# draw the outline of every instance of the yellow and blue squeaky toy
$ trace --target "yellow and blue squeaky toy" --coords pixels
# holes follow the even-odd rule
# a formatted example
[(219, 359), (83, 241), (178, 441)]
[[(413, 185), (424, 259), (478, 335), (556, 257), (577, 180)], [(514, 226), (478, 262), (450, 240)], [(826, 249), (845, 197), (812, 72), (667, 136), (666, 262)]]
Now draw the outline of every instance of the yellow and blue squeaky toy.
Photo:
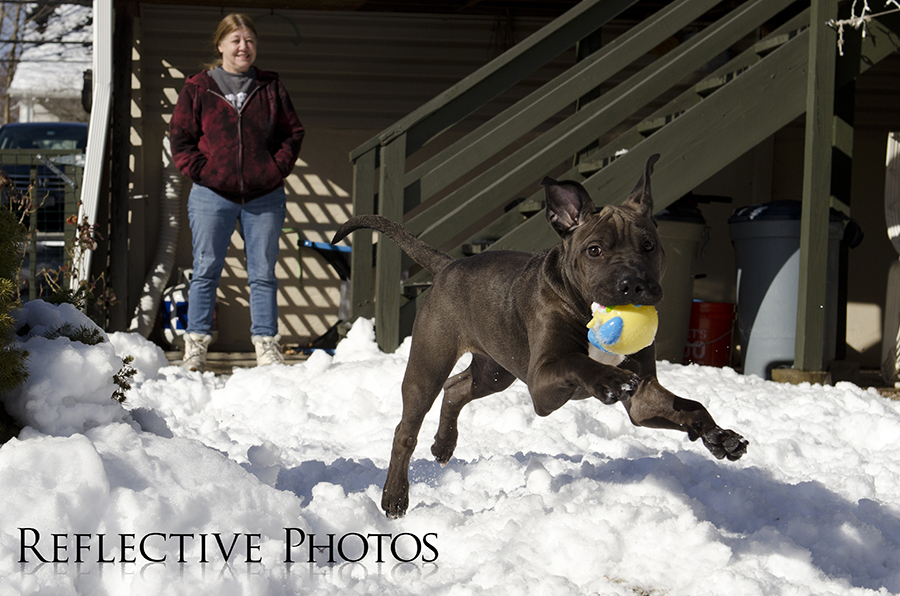
[(654, 306), (627, 305), (607, 307), (594, 303), (592, 305), (593, 316), (588, 325), (588, 339), (592, 345), (609, 354), (628, 355), (636, 353), (653, 343), (658, 327), (658, 315)]

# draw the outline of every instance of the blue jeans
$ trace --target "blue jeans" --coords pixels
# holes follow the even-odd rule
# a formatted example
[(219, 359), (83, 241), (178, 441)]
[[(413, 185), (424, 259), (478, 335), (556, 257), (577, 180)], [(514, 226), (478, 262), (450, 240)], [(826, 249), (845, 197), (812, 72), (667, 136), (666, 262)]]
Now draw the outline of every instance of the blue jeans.
[(236, 223), (244, 241), (250, 292), (251, 335), (273, 336), (277, 334), (277, 282), (275, 271), (280, 235), (286, 212), (286, 197), (284, 187), (242, 205), (225, 199), (206, 187), (194, 183), (189, 196), (188, 212), (193, 241), (193, 273), (189, 290), (187, 332), (210, 335), (212, 326), (218, 286)]

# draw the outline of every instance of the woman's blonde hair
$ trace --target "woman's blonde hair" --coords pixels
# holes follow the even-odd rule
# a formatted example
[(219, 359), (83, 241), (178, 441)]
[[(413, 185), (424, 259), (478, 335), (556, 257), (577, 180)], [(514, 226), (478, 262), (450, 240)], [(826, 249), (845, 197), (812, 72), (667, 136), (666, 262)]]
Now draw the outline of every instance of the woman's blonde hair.
[[(252, 33), (255, 38), (258, 37), (255, 26), (251, 18), (245, 14), (239, 13), (232, 13), (225, 16), (220, 22), (213, 38), (213, 47), (218, 53), (218, 47), (225, 37), (237, 30), (244, 28), (248, 29)], [(223, 61), (221, 54), (218, 57), (215, 61), (205, 65), (207, 69), (212, 69), (222, 65)]]

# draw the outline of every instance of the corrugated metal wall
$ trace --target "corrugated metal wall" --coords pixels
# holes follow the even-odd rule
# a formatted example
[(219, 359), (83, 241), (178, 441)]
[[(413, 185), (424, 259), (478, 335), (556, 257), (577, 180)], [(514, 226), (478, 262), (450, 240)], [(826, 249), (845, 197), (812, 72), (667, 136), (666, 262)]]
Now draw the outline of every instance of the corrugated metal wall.
[[(286, 181), (289, 203), (287, 227), (298, 229), (311, 240), (327, 240), (351, 213), (351, 168), (349, 151), (442, 92), (543, 25), (544, 21), (501, 18), (310, 11), (261, 10), (250, 7), (240, 11), (254, 18), (260, 36), (257, 67), (279, 73), (308, 132), (295, 171)], [(139, 293), (145, 271), (155, 251), (161, 143), (183, 80), (217, 56), (212, 44), (213, 31), (226, 11), (208, 8), (143, 4), (136, 29), (133, 125), (133, 186), (131, 246), (134, 279), (129, 280), (132, 303)], [(332, 269), (312, 252), (297, 256), (295, 234), (284, 234), (278, 269), (280, 284), (280, 331), (287, 346), (318, 336), (337, 320), (340, 283)], [(238, 234), (228, 258), (219, 293), (219, 339), (215, 350), (249, 350), (248, 288)], [(472, 125), (497, 112), (557, 74), (575, 59), (572, 52), (502, 96), (470, 120)], [(183, 216), (177, 266), (190, 267), (190, 234)]]

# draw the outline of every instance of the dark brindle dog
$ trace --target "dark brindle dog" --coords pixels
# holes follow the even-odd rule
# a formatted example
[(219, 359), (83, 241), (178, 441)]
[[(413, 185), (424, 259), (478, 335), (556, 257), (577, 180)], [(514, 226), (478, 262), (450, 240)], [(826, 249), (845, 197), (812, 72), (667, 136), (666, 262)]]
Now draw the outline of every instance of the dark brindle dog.
[[(423, 300), (413, 328), (411, 353), (402, 386), (403, 412), (394, 436), (391, 458), (383, 493), (382, 507), (390, 518), (402, 516), (408, 508), (408, 469), (423, 419), (443, 387), (444, 393), (439, 425), (431, 453), (444, 465), (454, 453), (458, 435), (457, 417), (467, 403), (507, 388), (517, 377), (527, 384), (537, 415), (547, 416), (570, 400), (595, 397), (605, 404), (622, 403), (634, 425), (685, 431), (691, 441), (700, 438), (715, 457), (736, 460), (744, 454), (749, 443), (733, 431), (720, 428), (700, 403), (678, 397), (661, 386), (657, 379), (653, 344), (634, 355), (604, 363), (590, 357), (586, 325), (591, 316), (591, 303), (656, 305), (663, 299), (660, 283), (666, 260), (652, 215), (650, 176), (658, 155), (648, 159), (642, 179), (621, 206), (607, 206), (598, 211), (584, 188), (576, 182), (545, 179), (547, 218), (563, 242), (539, 255), (508, 251), (492, 251), (457, 260), (423, 243), (394, 222), (378, 216), (365, 215), (352, 218), (335, 234), (334, 243), (360, 228), (372, 228), (389, 236), (414, 260), (435, 275), (433, 286)], [(471, 365), (463, 372), (447, 379), (458, 359), (467, 352), (473, 353)]]

